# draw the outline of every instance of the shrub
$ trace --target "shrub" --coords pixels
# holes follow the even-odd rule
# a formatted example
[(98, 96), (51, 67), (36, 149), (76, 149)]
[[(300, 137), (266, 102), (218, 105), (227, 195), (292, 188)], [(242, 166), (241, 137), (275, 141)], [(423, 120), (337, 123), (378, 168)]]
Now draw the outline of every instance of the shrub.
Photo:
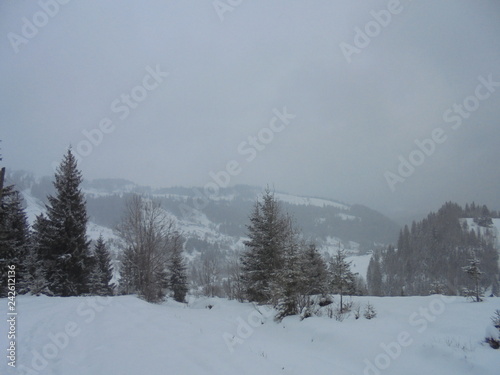
[(377, 315), (377, 313), (373, 305), (372, 305), (368, 302), (364, 310), (364, 317), (367, 319), (372, 319), (376, 317)]

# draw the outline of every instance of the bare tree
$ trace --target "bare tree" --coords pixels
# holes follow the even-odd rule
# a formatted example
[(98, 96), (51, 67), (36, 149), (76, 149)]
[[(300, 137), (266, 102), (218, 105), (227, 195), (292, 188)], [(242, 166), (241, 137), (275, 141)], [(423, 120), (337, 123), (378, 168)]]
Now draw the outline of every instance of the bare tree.
[(201, 285), (203, 286), (203, 294), (210, 297), (220, 296), (221, 292), (221, 283), (220, 279), (221, 269), (220, 262), (215, 253), (210, 253), (208, 254), (204, 254), (203, 260), (200, 272)]
[(120, 282), (127, 286), (128, 291), (135, 291), (148, 302), (154, 302), (161, 301), (165, 296), (165, 290), (168, 284), (167, 273), (167, 265), (171, 238), (175, 231), (173, 219), (168, 218), (159, 201), (147, 199), (135, 194), (127, 203), (121, 223), (117, 226), (117, 231), (125, 244), (124, 262), (121, 275), (122, 278)]

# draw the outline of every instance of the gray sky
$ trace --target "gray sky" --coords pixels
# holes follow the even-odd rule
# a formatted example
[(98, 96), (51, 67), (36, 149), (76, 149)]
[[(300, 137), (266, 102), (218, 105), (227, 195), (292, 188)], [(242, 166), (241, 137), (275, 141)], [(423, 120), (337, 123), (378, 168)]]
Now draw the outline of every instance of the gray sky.
[[(500, 3), (496, 1), (384, 1), (236, 1), (191, 1), (73, 0), (7, 1), (0, 1), (0, 116), (3, 164), (9, 168), (30, 170), (41, 176), (52, 174), (52, 164), (59, 161), (70, 143), (81, 157), (80, 166), (86, 178), (119, 177), (154, 186), (203, 186), (212, 180), (209, 173), (224, 170), (230, 162), (230, 184), (273, 185), (277, 190), (336, 199), (348, 203), (362, 203), (391, 215), (409, 214), (437, 209), (444, 201), (474, 201), (500, 208), (500, 146), (500, 69)], [(272, 121), (276, 111), (282, 113), (286, 107), (287, 119)], [(401, 169), (399, 156), (417, 165)], [(414, 142), (436, 137), (425, 144), (426, 154)], [(93, 135), (93, 145), (83, 132)]]

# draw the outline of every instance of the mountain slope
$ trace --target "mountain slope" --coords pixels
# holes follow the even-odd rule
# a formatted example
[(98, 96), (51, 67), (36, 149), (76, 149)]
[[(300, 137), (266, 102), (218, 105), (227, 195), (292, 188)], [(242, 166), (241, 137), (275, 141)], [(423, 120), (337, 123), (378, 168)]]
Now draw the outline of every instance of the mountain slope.
[[(262, 188), (240, 185), (222, 189), (208, 197), (201, 189), (180, 187), (154, 189), (137, 185), (127, 180), (115, 179), (102, 179), (93, 181), (84, 181), (83, 188), (87, 202), (87, 210), (90, 217), (88, 232), (90, 238), (95, 239), (102, 233), (114, 253), (114, 262), (118, 267), (119, 259), (119, 241), (112, 230), (119, 222), (127, 200), (133, 194), (141, 194), (161, 200), (164, 209), (177, 223), (179, 229), (186, 239), (185, 248), (188, 259), (192, 264), (201, 264), (203, 255), (217, 258), (222, 262), (242, 250), (249, 221), (248, 217), (256, 200), (262, 193)], [(295, 219), (297, 227), (301, 228), (304, 239), (314, 241), (321, 252), (330, 257), (339, 247), (345, 248), (350, 255), (362, 255), (375, 248), (395, 242), (399, 229), (397, 225), (381, 214), (364, 206), (356, 205), (350, 206), (333, 200), (298, 196), (276, 192), (276, 196), (284, 207)], [(26, 203), (29, 220), (32, 224), (35, 217), (44, 211), (47, 194), (54, 194), (51, 179), (47, 177), (36, 179), (27, 173), (15, 172), (9, 174), (8, 183), (14, 183), (22, 192)]]

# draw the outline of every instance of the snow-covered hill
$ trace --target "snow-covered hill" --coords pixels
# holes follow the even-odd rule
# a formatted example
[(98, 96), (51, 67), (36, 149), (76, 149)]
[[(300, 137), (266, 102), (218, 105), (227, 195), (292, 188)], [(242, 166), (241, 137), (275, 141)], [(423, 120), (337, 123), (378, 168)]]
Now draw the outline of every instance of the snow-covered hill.
[[(135, 193), (161, 200), (162, 206), (168, 215), (176, 221), (178, 228), (186, 239), (185, 247), (187, 258), (190, 262), (200, 263), (203, 253), (210, 252), (222, 260), (235, 255), (243, 250), (249, 214), (256, 199), (262, 193), (262, 189), (248, 186), (238, 186), (222, 189), (214, 196), (206, 197), (201, 189), (183, 187), (155, 189), (139, 186), (129, 181), (116, 179), (85, 181), (83, 187), (87, 202), (87, 208), (90, 218), (88, 229), (89, 238), (95, 241), (101, 234), (106, 239), (113, 254), (113, 261), (118, 271), (120, 250), (119, 241), (113, 230), (120, 220), (127, 197)], [(381, 214), (362, 206), (350, 206), (333, 200), (299, 196), (279, 192), (275, 195), (282, 203), (284, 209), (293, 215), (306, 240), (314, 241), (320, 251), (328, 257), (334, 254), (338, 248), (345, 248), (350, 255), (359, 255), (367, 253), (375, 247), (395, 241), (399, 227)], [(12, 183), (21, 190), (25, 201), (29, 222), (33, 223), (37, 215), (45, 211), (46, 195), (54, 193), (51, 178), (34, 179), (30, 174), (14, 172), (8, 176), (8, 184)]]
[[(89, 297), (60, 298), (21, 296), (17, 298), (16, 337), (16, 369), (9, 367), (5, 354), (0, 364), (0, 374), (59, 375), (161, 375), (165, 374), (214, 375), (294, 374), (337, 375), (418, 375), (427, 374), (450, 375), (498, 375), (499, 352), (482, 343), (493, 312), (500, 307), (500, 298), (488, 298), (484, 303), (471, 303), (461, 299), (435, 295), (426, 297), (357, 297), (354, 302), (364, 305), (369, 302), (377, 309), (377, 317), (371, 320), (361, 317), (357, 321), (352, 314), (342, 322), (323, 316), (301, 320), (297, 317), (287, 317), (280, 323), (274, 322), (271, 309), (223, 299), (192, 299), (187, 306), (169, 301), (161, 305), (149, 304), (132, 296), (103, 298)], [(3, 349), (7, 348), (7, 319), (0, 323), (0, 339)], [(0, 299), (1, 311), (7, 317), (7, 299)]]

